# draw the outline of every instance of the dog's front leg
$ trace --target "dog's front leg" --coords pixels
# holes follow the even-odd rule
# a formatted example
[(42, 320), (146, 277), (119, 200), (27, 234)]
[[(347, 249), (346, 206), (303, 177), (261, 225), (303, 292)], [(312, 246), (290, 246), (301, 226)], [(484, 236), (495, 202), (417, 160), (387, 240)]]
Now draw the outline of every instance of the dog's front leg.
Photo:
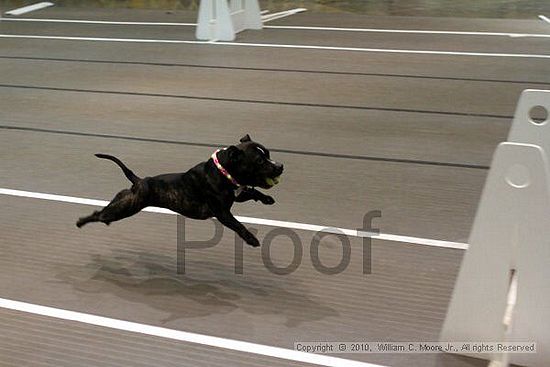
[(220, 213), (216, 214), (216, 218), (225, 226), (229, 228), (238, 234), (245, 242), (253, 247), (257, 247), (261, 245), (258, 239), (241, 223), (228, 211), (221, 211)]
[(243, 202), (251, 200), (257, 201), (261, 201), (264, 205), (271, 205), (275, 203), (273, 197), (266, 195), (259, 191), (253, 188), (244, 188), (235, 199), (236, 202)]

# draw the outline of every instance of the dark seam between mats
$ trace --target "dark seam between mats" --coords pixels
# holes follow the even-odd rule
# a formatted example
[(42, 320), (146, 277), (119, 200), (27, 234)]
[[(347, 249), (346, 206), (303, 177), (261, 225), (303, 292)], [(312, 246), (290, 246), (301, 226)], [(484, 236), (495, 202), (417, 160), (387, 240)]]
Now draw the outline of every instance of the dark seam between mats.
[[(491, 167), (481, 165), (469, 164), (446, 162), (428, 161), (408, 159), (388, 158), (380, 157), (318, 152), (273, 148), (269, 150), (275, 152), (299, 155), (315, 156), (335, 158), (386, 162), (438, 166), (475, 169), (487, 170)], [(0, 125), (0, 129), (37, 132), (46, 133), (67, 135), (92, 137), (124, 140), (133, 141), (148, 142), (180, 145), (219, 148), (224, 144), (203, 143), (180, 141), (117, 135), (92, 133), (58, 130), (14, 126), (4, 125)]]
[(139, 65), (148, 66), (179, 67), (195, 68), (218, 69), (271, 72), (301, 73), (318, 74), (338, 75), (361, 76), (371, 76), (403, 78), (441, 80), (464, 81), (499, 83), (523, 84), (542, 85), (550, 85), (550, 81), (546, 82), (542, 81), (527, 81), (509, 80), (453, 77), (401, 74), (379, 73), (370, 73), (338, 71), (318, 70), (289, 69), (267, 68), (244, 67), (230, 66), (206, 65), (170, 63), (150, 62), (126, 61), (105, 60), (83, 59), (52, 58), (40, 57), (9, 56), (0, 56), (0, 59), (31, 60), (47, 61), (68, 62), (98, 63), (103, 64)]
[(80, 93), (90, 93), (103, 94), (124, 95), (149, 97), (172, 98), (215, 101), (225, 102), (263, 104), (304, 107), (323, 108), (347, 109), (380, 111), (414, 113), (446, 115), (491, 118), (504, 119), (510, 120), (514, 116), (504, 115), (458, 112), (454, 112), (427, 110), (405, 109), (380, 107), (345, 105), (336, 105), (292, 102), (260, 100), (240, 99), (217, 97), (193, 96), (152, 93), (94, 90), (51, 87), (19, 85), (0, 84), (0, 88), (12, 88), (41, 90), (60, 91)]

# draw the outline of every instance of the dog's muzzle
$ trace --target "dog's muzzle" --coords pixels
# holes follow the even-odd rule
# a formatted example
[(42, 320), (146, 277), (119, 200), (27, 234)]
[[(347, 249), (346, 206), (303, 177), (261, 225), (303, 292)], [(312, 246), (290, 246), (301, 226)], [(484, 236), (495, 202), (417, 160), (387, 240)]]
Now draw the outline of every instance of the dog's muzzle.
[(266, 178), (266, 184), (270, 187), (272, 187), (279, 183), (281, 179), (280, 177), (283, 171), (283, 164), (277, 162), (271, 161), (274, 164), (275, 168), (275, 176), (270, 178), (271, 177)]

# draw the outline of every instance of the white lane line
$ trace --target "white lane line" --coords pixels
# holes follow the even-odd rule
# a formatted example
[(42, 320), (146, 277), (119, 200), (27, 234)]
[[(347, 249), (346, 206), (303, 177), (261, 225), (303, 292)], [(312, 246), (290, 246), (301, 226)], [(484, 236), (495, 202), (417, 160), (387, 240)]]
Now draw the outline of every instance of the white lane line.
[[(388, 241), (452, 249), (467, 250), (468, 244), (464, 243), (397, 235), (367, 232), (359, 230), (324, 226), (293, 222), (266, 219), (241, 216), (235, 217), (243, 223), (285, 228), (317, 232), (321, 232), (339, 234), (344, 234), (348, 236), (364, 238), (370, 238)], [(103, 207), (110, 203), (107, 201), (69, 196), (17, 190), (4, 188), (0, 188), (0, 195), (4, 195), (38, 199)], [(155, 207), (147, 207), (143, 211), (147, 212), (176, 215), (177, 214), (167, 209)]]
[(0, 18), (1, 21), (22, 22), (33, 22), (56, 23), (83, 24), (93, 24), (116, 25), (130, 25), (153, 26), (196, 26), (196, 23), (188, 23), (166, 22), (144, 22), (122, 21), (113, 21), (91, 20), (67, 19), (36, 18)]
[(307, 9), (305, 8), (294, 8), (296, 9), (292, 9), (271, 14), (262, 16), (262, 20), (264, 23), (267, 22), (286, 17), (307, 11)]
[[(495, 32), (461, 31), (433, 30), (389, 29), (373, 28), (330, 27), (301, 26), (264, 26), (264, 28), (269, 29), (304, 30), (331, 31), (377, 33), (392, 33), (415, 34), (457, 35), (458, 36), (485, 36), (510, 37), (514, 38), (523, 37), (550, 38), (550, 34)], [(196, 26), (196, 23), (162, 22), (141, 22), (119, 21), (86, 20), (72, 19), (30, 18), (0, 18), (2, 21), (23, 22), (40, 22), (63, 23), (90, 24), (125, 25), (162, 26)], [(548, 18), (539, 14), (539, 18), (543, 20)], [(268, 17), (275, 14), (271, 14), (263, 17)]]
[(543, 15), (539, 15), (538, 17), (540, 17), (538, 18), (545, 22), (550, 23), (550, 19), (547, 17)]
[(221, 46), (244, 47), (277, 48), (293, 49), (359, 52), (385, 53), (404, 54), (440, 55), (457, 56), (482, 57), (496, 57), (519, 58), (544, 59), (550, 59), (550, 54), (546, 55), (542, 54), (524, 54), (502, 53), (465, 52), (457, 51), (414, 50), (390, 49), (365, 48), (345, 47), (302, 45), (274, 44), (232, 42), (222, 42), (179, 40), (132, 39), (124, 38), (107, 38), (85, 37), (55, 36), (24, 35), (8, 34), (0, 34), (0, 38), (13, 39), (32, 39), (53, 40), (76, 41), (109, 42), (138, 43), (186, 44), (208, 45)]
[(352, 32), (377, 33), (389, 33), (412, 34), (450, 35), (469, 36), (487, 36), (510, 37), (516, 38), (521, 37), (531, 37), (550, 38), (550, 34), (515, 33), (499, 32), (487, 32), (465, 31), (453, 31), (421, 30), (412, 30), (368, 28), (354, 28), (332, 27), (301, 26), (300, 26), (265, 26), (264, 28), (276, 29), (299, 30), (333, 31)]
[(51, 2), (41, 2), (35, 4), (15, 9), (5, 12), (6, 15), (10, 15), (15, 16), (27, 13), (55, 5)]
[(293, 350), (224, 338), (182, 331), (122, 320), (67, 310), (0, 298), (0, 307), (6, 309), (64, 320), (71, 321), (123, 331), (153, 336), (174, 340), (253, 354), (293, 361), (313, 364), (330, 367), (384, 367), (379, 365), (333, 357), (325, 355), (302, 352)]

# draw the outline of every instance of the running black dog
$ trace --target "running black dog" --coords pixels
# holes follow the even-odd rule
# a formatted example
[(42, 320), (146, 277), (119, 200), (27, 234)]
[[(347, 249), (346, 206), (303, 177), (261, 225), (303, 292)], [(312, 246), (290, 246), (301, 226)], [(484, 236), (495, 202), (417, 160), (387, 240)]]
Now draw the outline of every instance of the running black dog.
[(240, 144), (215, 151), (208, 161), (200, 163), (186, 172), (159, 175), (153, 177), (139, 178), (117, 158), (106, 154), (95, 154), (100, 158), (112, 160), (121, 168), (125, 175), (133, 184), (131, 188), (120, 191), (109, 204), (100, 211), (96, 211), (89, 216), (80, 218), (76, 224), (79, 228), (90, 222), (102, 222), (108, 225), (112, 222), (134, 215), (147, 206), (153, 206), (166, 208), (192, 219), (206, 219), (214, 216), (224, 225), (237, 233), (248, 244), (254, 247), (260, 246), (258, 239), (231, 214), (230, 210), (234, 202), (244, 202), (250, 200), (260, 201), (268, 206), (275, 203), (274, 199), (253, 188), (256, 187), (268, 189), (277, 184), (283, 171), (283, 165), (270, 159), (269, 151), (262, 145), (252, 141), (248, 134), (240, 140)]

